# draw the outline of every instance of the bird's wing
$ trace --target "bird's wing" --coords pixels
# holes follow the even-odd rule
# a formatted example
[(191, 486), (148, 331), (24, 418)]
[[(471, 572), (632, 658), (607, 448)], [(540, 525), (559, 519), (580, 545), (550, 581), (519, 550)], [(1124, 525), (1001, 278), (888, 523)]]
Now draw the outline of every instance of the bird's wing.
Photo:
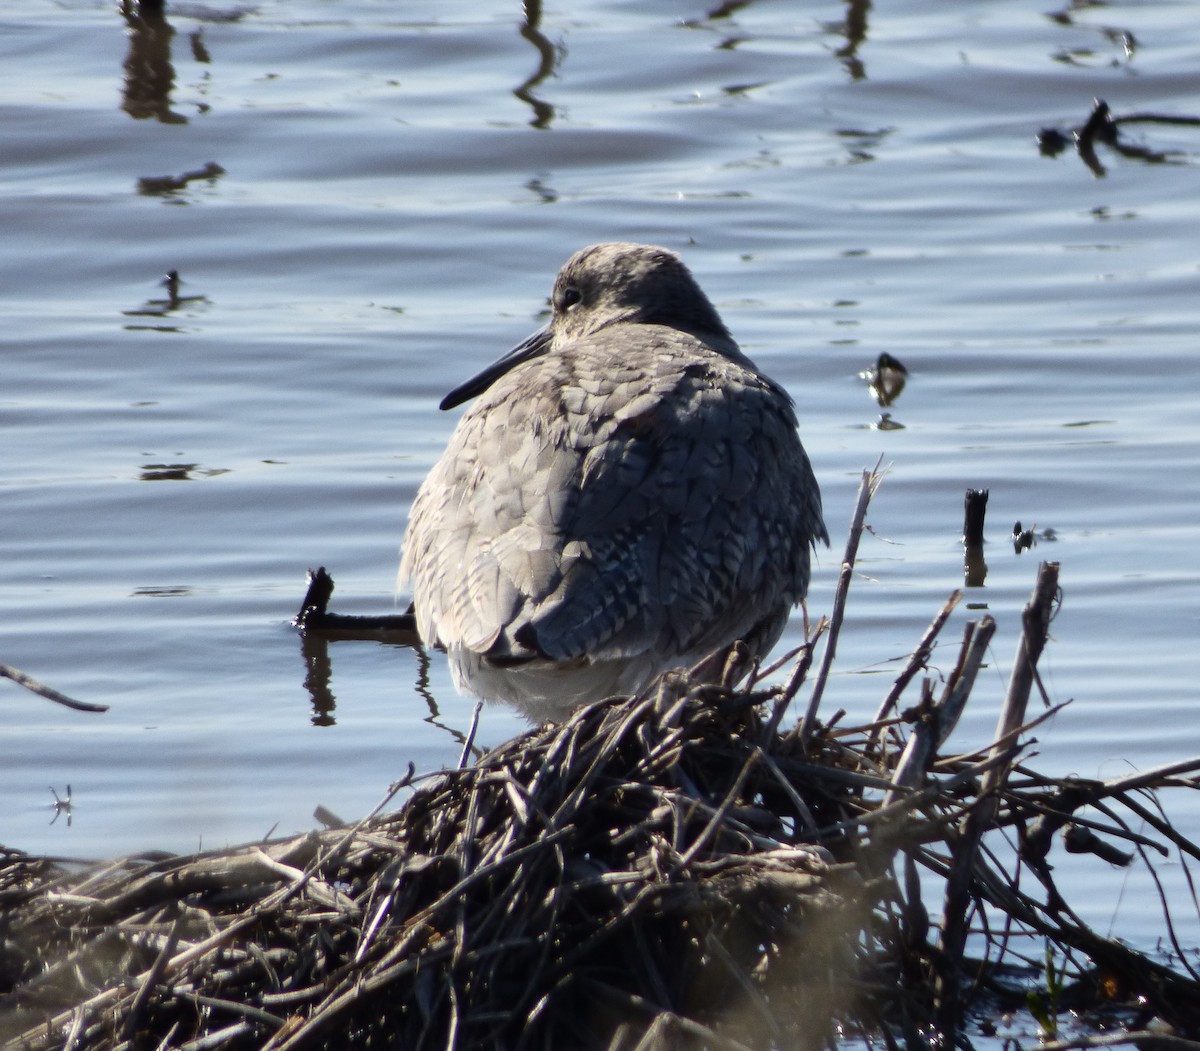
[(759, 376), (715, 355), (700, 361), (692, 347), (644, 385), (642, 395), (614, 398), (622, 406), (600, 427), (582, 459), (579, 498), (566, 525), (588, 554), (565, 567), (562, 582), (531, 614), (522, 640), (557, 660), (575, 656), (622, 657), (654, 649), (669, 657), (705, 652), (749, 633), (759, 621), (801, 600), (808, 586), (810, 543), (825, 537), (816, 482), (797, 435), (795, 419), (787, 396)]
[(496, 386), (471, 409), (416, 500), (406, 541), (404, 566), (412, 575), (423, 636), (500, 658), (615, 659), (655, 650), (668, 657), (712, 649), (748, 632), (765, 616), (800, 601), (808, 583), (809, 543), (825, 536), (817, 487), (797, 434), (788, 397), (760, 376), (705, 348), (693, 337), (656, 328), (652, 362), (625, 353), (629, 326), (610, 335), (600, 332), (572, 347), (571, 358), (532, 364)]

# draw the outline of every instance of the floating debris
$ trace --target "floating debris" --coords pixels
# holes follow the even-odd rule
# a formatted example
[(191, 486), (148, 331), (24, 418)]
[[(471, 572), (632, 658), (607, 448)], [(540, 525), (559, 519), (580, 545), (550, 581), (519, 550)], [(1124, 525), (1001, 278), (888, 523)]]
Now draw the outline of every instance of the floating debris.
[(1080, 158), (1097, 177), (1103, 177), (1107, 172), (1096, 151), (1097, 143), (1105, 145), (1125, 157), (1149, 163), (1183, 163), (1184, 154), (1178, 151), (1160, 151), (1126, 142), (1120, 138), (1120, 127), (1136, 123), (1147, 123), (1200, 128), (1200, 118), (1195, 117), (1149, 113), (1134, 113), (1115, 117), (1105, 101), (1097, 98), (1087, 119), (1081, 126), (1067, 132), (1051, 127), (1042, 128), (1036, 136), (1039, 150), (1043, 156), (1056, 157), (1071, 145), (1075, 146)]
[(137, 182), (137, 192), (144, 196), (168, 196), (186, 188), (192, 181), (205, 181), (214, 182), (220, 177), (226, 174), (226, 170), (214, 162), (208, 162), (199, 169), (175, 175), (140, 177)]
[(899, 359), (884, 351), (879, 356), (874, 366), (859, 373), (859, 377), (867, 381), (870, 394), (874, 397), (881, 408), (890, 407), (899, 397), (907, 384), (908, 370)]
[(964, 580), (967, 587), (979, 587), (984, 584), (987, 574), (987, 565), (984, 553), (984, 526), (989, 493), (987, 489), (967, 489), (964, 498), (964, 524), (963, 529), (964, 561)]

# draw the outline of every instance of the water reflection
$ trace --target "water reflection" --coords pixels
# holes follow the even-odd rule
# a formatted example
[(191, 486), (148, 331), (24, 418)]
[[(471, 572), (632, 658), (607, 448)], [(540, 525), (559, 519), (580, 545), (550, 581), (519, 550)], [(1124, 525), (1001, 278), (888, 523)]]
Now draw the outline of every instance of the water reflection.
[(65, 814), (67, 828), (72, 826), (72, 790), (69, 782), (66, 786), (65, 797), (60, 797), (53, 786), (49, 786), (54, 799), (52, 804), (53, 814), (50, 824), (55, 824), (61, 815)]
[[(147, 300), (139, 308), (122, 311), (123, 316), (145, 318), (165, 318), (184, 308), (194, 308), (208, 305), (209, 301), (205, 295), (181, 295), (180, 290), (183, 280), (178, 270), (174, 269), (167, 273), (160, 283), (167, 293), (166, 297)], [(135, 325), (131, 324), (124, 326), (126, 330), (147, 330), (178, 333), (183, 330), (178, 326)]]
[[(336, 714), (337, 698), (333, 686), (333, 665), (330, 649), (330, 642), (351, 638), (351, 635), (327, 635), (317, 629), (300, 632), (301, 654), (305, 670), (302, 686), (309, 698), (312, 713), (310, 717), (311, 725), (319, 727), (331, 727), (337, 724)], [(368, 635), (362, 638), (391, 648), (412, 650), (417, 660), (417, 674), (412, 691), (426, 703), (428, 713), (422, 721), (445, 732), (454, 743), (461, 746), (467, 742), (467, 736), (464, 731), (443, 721), (439, 706), (431, 688), (430, 673), (431, 662), (428, 653), (415, 637), (408, 641), (380, 642)]]
[[(172, 60), (172, 46), (175, 30), (165, 17), (165, 4), (160, 0), (121, 0), (118, 9), (129, 30), (129, 49), (123, 64), (124, 86), (121, 108), (136, 120), (153, 118), (165, 124), (187, 124), (189, 118), (171, 109), (171, 94), (175, 85), (175, 70)], [(176, 15), (216, 23), (236, 22), (253, 9), (247, 7), (219, 10), (196, 6), (184, 6), (175, 8)], [(192, 57), (198, 64), (207, 65), (213, 60), (204, 41), (201, 28), (196, 28), (188, 37)], [(195, 103), (197, 110), (202, 113), (210, 109), (206, 103)]]
[[(732, 18), (738, 11), (750, 6), (751, 0), (729, 0), (708, 11), (699, 19), (686, 19), (681, 22), (682, 26), (694, 28), (706, 22)], [(718, 50), (733, 50), (748, 38), (744, 36), (732, 36), (724, 38), (717, 46)]]
[(431, 658), (416, 632), (411, 613), (378, 617), (330, 614), (326, 607), (334, 589), (332, 580), (323, 567), (309, 574), (309, 588), (293, 625), (298, 629), (305, 672), (302, 685), (311, 703), (311, 725), (319, 727), (335, 727), (337, 701), (333, 686), (333, 665), (329, 643), (339, 641), (371, 641), (389, 648), (411, 650), (416, 657), (417, 672), (412, 691), (425, 702), (428, 712), (422, 721), (446, 734), (462, 751), (463, 756), (472, 753), (477, 757), (483, 753), (473, 746), (473, 737), (482, 703), (477, 704), (470, 727), (467, 731), (444, 721), (430, 680)]
[[(881, 408), (886, 409), (890, 407), (898, 400), (906, 385), (908, 377), (908, 370), (899, 359), (884, 351), (879, 356), (873, 366), (859, 373), (859, 377), (867, 382), (869, 392)], [(871, 428), (879, 431), (904, 430), (906, 425), (894, 418), (890, 412), (884, 411)]]
[(858, 54), (861, 45), (866, 41), (868, 30), (868, 14), (871, 9), (870, 0), (847, 0), (845, 17), (842, 23), (827, 23), (827, 29), (845, 36), (846, 44), (836, 51), (835, 55), (840, 59), (853, 80), (866, 79), (865, 64)]
[(728, 18), (738, 11), (750, 5), (750, 0), (727, 0), (727, 2), (721, 4), (707, 13), (705, 17), (708, 20), (714, 20)]
[[(203, 64), (211, 64), (211, 55), (208, 51), (203, 39), (201, 30), (197, 29), (194, 33), (190, 34), (189, 39), (194, 60), (198, 63)], [(201, 106), (202, 110), (208, 108)]]
[[(1065, 26), (1079, 26), (1097, 31), (1109, 42), (1119, 47), (1125, 60), (1131, 62), (1138, 48), (1138, 41), (1132, 32), (1124, 28), (1108, 26), (1093, 27), (1084, 22), (1078, 23), (1074, 17), (1076, 10), (1094, 7), (1093, 0), (1086, 0), (1082, 3), (1074, 2), (1067, 8), (1056, 12), (1047, 12), (1046, 17), (1057, 24)], [(1088, 63), (1078, 60), (1097, 57), (1097, 53), (1091, 48), (1070, 48), (1064, 47), (1051, 56), (1053, 60), (1072, 65), (1084, 66)], [(1120, 59), (1112, 59), (1107, 63), (1113, 66), (1120, 65)]]
[(315, 634), (301, 633), (301, 654), (305, 667), (305, 674), (302, 685), (309, 695), (312, 708), (311, 723), (315, 726), (332, 726), (337, 724), (333, 714), (336, 707), (336, 698), (332, 688), (332, 665), (329, 654), (328, 640)]
[(539, 64), (536, 72), (512, 92), (517, 98), (531, 107), (535, 116), (530, 125), (539, 129), (548, 129), (556, 112), (552, 106), (534, 95), (532, 90), (554, 73), (559, 60), (565, 53), (565, 48), (557, 47), (539, 30), (542, 13), (540, 0), (525, 0), (523, 6), (524, 20), (519, 29), (520, 35), (534, 46), (539, 56)]
[(543, 203), (554, 203), (559, 199), (559, 195), (557, 191), (545, 185), (540, 177), (535, 177), (526, 182), (525, 187), (538, 196)]
[(875, 130), (869, 130), (854, 128), (837, 129), (834, 134), (840, 139), (846, 140), (850, 164), (867, 162), (875, 160), (875, 152), (886, 137), (894, 131), (890, 126)]
[(860, 373), (860, 377), (867, 381), (869, 391), (881, 408), (889, 407), (899, 398), (907, 383), (908, 371), (901, 361), (887, 352), (883, 352), (879, 356), (874, 366)]
[(124, 62), (124, 88), (122, 109), (136, 120), (154, 118), (165, 124), (185, 124), (188, 118), (171, 109), (170, 96), (174, 86), (175, 72), (171, 59), (171, 42), (175, 32), (164, 16), (162, 4), (148, 0), (138, 3), (122, 0), (119, 9), (129, 29), (129, 49)]
[(199, 464), (189, 463), (150, 463), (142, 466), (139, 480), (150, 481), (190, 481), (197, 477), (204, 478), (214, 477), (228, 473), (231, 469), (221, 468), (201, 468)]
[(1182, 151), (1156, 150), (1146, 146), (1130, 144), (1120, 138), (1120, 125), (1138, 123), (1169, 125), (1185, 127), (1200, 127), (1200, 118), (1186, 116), (1151, 113), (1134, 113), (1119, 117), (1114, 116), (1105, 100), (1095, 99), (1092, 111), (1084, 124), (1067, 132), (1050, 126), (1040, 129), (1036, 139), (1040, 153), (1053, 159), (1073, 144), (1080, 158), (1096, 177), (1103, 177), (1108, 172), (1096, 152), (1097, 144), (1104, 144), (1126, 158), (1153, 164), (1185, 164), (1187, 159)]
[(370, 641), (390, 647), (413, 650), (419, 668), (413, 691), (425, 701), (430, 713), (424, 721), (445, 731), (460, 745), (466, 740), (462, 732), (441, 722), (439, 708), (430, 686), (430, 659), (417, 633), (411, 607), (402, 615), (365, 616), (330, 613), (328, 608), (335, 586), (332, 577), (323, 566), (308, 573), (308, 587), (300, 608), (292, 623), (298, 629), (306, 672), (303, 685), (309, 695), (313, 709), (312, 724), (319, 726), (335, 726), (336, 698), (332, 688), (333, 669), (328, 645), (334, 641)]
[(226, 173), (224, 168), (211, 160), (198, 169), (184, 172), (178, 175), (152, 176), (138, 178), (137, 191), (142, 196), (169, 196), (187, 188), (189, 183), (195, 181), (208, 181), (211, 185), (218, 178)]

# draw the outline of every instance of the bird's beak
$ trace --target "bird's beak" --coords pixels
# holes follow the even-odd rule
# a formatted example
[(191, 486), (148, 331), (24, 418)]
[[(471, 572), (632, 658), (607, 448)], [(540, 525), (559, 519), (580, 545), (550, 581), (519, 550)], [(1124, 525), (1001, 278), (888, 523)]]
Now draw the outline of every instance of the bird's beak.
[(551, 329), (548, 325), (533, 334), (491, 365), (447, 394), (440, 403), (440, 410), (451, 409), (481, 394), (517, 365), (540, 356), (548, 351), (552, 338)]

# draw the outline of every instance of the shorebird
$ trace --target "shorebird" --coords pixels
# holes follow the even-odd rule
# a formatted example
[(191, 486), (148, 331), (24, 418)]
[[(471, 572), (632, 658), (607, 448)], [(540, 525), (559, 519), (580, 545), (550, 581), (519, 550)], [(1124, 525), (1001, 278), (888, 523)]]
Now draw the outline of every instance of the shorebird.
[(557, 718), (584, 702), (636, 691), (665, 669), (691, 665), (740, 639), (761, 656), (780, 638), (791, 608), (804, 599), (810, 578), (810, 549), (827, 540), (818, 485), (801, 442), (791, 397), (745, 356), (683, 262), (667, 248), (610, 242), (584, 248), (568, 260), (553, 282), (551, 322), (445, 398), (443, 411), (475, 398), (415, 498), (403, 544), (400, 582), (410, 582), (420, 638), (446, 648), (456, 686), (463, 692), (512, 703), (536, 717)]

